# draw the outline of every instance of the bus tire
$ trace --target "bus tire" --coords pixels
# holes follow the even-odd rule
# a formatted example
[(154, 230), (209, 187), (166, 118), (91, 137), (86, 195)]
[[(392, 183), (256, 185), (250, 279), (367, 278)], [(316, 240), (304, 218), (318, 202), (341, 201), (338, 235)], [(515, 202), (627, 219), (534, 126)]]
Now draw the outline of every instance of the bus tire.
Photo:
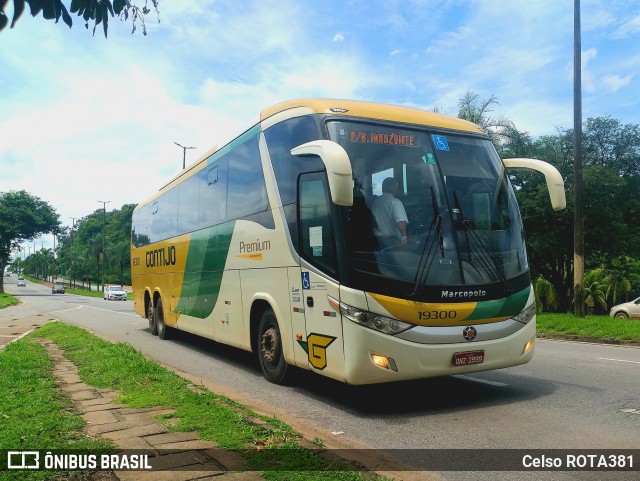
[(276, 316), (271, 309), (266, 309), (262, 314), (259, 325), (257, 346), (259, 362), (265, 378), (269, 381), (276, 384), (284, 384), (290, 370), (284, 358), (282, 344), (282, 340)]
[(149, 324), (149, 329), (151, 334), (156, 336), (158, 332), (157, 328), (157, 324), (155, 318), (156, 318), (155, 314), (155, 310), (154, 306), (150, 303), (147, 312), (147, 317)]
[(155, 321), (157, 328), (157, 334), (161, 340), (170, 340), (173, 336), (172, 328), (168, 327), (165, 322), (163, 305), (160, 297), (157, 303), (156, 310)]

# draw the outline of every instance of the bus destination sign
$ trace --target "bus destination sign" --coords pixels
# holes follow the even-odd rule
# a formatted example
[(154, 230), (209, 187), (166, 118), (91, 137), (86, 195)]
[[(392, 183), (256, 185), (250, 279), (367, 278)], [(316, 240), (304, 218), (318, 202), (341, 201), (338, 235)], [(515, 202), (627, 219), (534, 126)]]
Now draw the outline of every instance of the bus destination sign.
[(409, 135), (402, 133), (375, 132), (357, 131), (351, 131), (349, 134), (349, 140), (354, 143), (384, 144), (400, 146), (416, 147), (420, 145), (418, 138), (414, 135)]

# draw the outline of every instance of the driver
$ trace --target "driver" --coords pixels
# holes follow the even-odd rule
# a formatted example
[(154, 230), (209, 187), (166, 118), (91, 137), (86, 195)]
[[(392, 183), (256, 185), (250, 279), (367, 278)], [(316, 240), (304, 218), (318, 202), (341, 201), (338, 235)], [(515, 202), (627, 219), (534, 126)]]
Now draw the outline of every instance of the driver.
[(403, 205), (401, 201), (395, 197), (398, 190), (398, 183), (396, 179), (392, 177), (387, 177), (382, 184), (382, 195), (375, 198), (372, 204), (371, 210), (377, 224), (374, 230), (375, 235), (381, 240), (381, 247), (387, 247), (399, 243), (406, 244), (407, 240), (407, 229), (408, 219)]

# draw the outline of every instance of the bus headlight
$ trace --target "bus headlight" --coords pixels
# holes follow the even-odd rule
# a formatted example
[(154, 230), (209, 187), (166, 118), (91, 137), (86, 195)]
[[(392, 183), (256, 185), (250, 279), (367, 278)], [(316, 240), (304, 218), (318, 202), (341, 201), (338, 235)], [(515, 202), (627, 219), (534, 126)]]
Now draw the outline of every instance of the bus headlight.
[(513, 317), (514, 320), (524, 324), (527, 324), (535, 316), (536, 310), (536, 306), (535, 302), (527, 307), (517, 315)]
[(338, 301), (329, 297), (330, 304), (346, 318), (356, 323), (371, 329), (388, 334), (394, 335), (414, 327), (413, 325), (399, 320), (362, 310)]

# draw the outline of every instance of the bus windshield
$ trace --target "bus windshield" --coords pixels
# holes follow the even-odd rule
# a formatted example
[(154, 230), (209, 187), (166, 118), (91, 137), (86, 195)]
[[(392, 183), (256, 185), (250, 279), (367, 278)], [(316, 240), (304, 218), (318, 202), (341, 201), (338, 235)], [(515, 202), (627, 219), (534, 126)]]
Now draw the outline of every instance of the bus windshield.
[(513, 290), (512, 280), (525, 277), (529, 283), (523, 228), (514, 193), (497, 152), (489, 139), (483, 136), (415, 129), (388, 123), (382, 124), (330, 120), (327, 124), (330, 138), (346, 150), (351, 160), (354, 179), (354, 202), (352, 207), (343, 208), (342, 220), (347, 237), (347, 249), (353, 278), (362, 280), (356, 283), (369, 290), (381, 281), (395, 283), (406, 295), (422, 296), (431, 289), (446, 286), (474, 287), (493, 286), (497, 297)]

